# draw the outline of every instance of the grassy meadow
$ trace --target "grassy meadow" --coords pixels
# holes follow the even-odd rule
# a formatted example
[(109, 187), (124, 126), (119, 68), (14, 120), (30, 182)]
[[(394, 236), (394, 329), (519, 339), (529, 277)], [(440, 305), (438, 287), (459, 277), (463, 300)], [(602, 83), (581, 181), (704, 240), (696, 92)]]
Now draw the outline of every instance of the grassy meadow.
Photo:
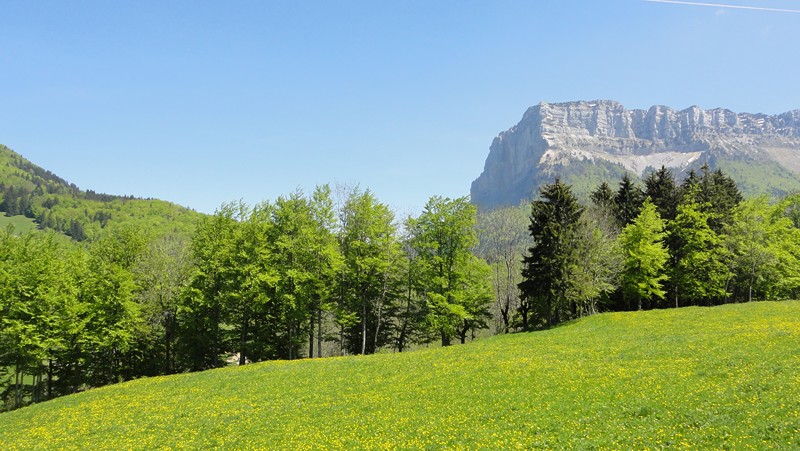
[(37, 229), (37, 224), (31, 219), (21, 215), (10, 217), (0, 214), (0, 228), (4, 229), (10, 226), (13, 226), (14, 233), (23, 234), (27, 233), (33, 230)]
[(0, 414), (0, 441), (6, 449), (56, 448), (61, 449), (245, 448), (316, 449), (446, 448), (709, 449), (800, 449), (800, 302), (770, 302), (596, 315), (547, 331), (494, 337), (465, 345), (396, 354), (265, 363), (182, 375), (145, 379), (109, 386)]

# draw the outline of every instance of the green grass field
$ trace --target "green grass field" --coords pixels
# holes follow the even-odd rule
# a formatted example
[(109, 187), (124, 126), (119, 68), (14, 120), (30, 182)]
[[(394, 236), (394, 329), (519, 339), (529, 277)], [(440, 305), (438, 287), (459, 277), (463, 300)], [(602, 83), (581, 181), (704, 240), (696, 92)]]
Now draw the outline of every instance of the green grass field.
[(397, 354), (266, 363), (167, 377), (145, 379), (85, 392), (0, 415), (0, 441), (6, 449), (56, 448), (60, 449), (245, 448), (314, 449), (434, 448), (721, 449), (800, 449), (800, 301), (596, 315), (549, 331), (495, 337), (466, 345)]
[(13, 226), (14, 232), (17, 234), (25, 234), (37, 228), (37, 224), (31, 219), (21, 215), (9, 217), (2, 214), (0, 214), (0, 228), (4, 229), (10, 225)]

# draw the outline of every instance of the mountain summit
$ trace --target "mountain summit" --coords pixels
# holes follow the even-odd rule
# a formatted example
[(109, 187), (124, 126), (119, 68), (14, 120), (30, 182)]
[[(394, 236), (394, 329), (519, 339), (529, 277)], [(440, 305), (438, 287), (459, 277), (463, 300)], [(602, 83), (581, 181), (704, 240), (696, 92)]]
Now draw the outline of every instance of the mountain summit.
[(471, 184), (472, 201), (481, 208), (488, 209), (503, 205), (514, 205), (534, 197), (542, 184), (551, 182), (556, 176), (573, 185), (578, 195), (590, 192), (603, 180), (616, 181), (627, 171), (641, 177), (650, 170), (666, 166), (679, 177), (707, 163), (713, 170), (719, 168), (730, 174), (745, 194), (778, 193), (800, 190), (800, 109), (773, 116), (762, 114), (736, 113), (726, 109), (704, 110), (696, 106), (679, 111), (663, 106), (653, 106), (646, 110), (628, 110), (618, 102), (605, 100), (558, 103), (541, 103), (528, 109), (518, 124), (494, 139), (482, 174)]

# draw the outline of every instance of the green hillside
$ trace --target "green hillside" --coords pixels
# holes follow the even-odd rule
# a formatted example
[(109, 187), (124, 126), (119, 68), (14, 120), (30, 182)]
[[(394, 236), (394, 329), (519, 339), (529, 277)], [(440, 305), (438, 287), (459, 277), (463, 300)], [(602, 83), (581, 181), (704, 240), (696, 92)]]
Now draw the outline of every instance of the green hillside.
[(596, 315), (549, 331), (495, 337), (468, 345), (397, 354), (267, 363), (174, 376), (147, 379), (96, 389), (0, 415), (0, 441), (8, 449), (56, 448), (150, 449), (157, 448), (273, 448), (286, 449), (437, 448), (720, 449), (800, 448), (800, 302), (795, 301)]
[(34, 220), (37, 228), (53, 230), (64, 233), (77, 241), (93, 240), (101, 236), (108, 226), (129, 225), (145, 228), (159, 235), (170, 234), (189, 235), (201, 214), (175, 204), (165, 201), (104, 194), (88, 190), (83, 190), (52, 173), (34, 164), (5, 146), (0, 145), (0, 211), (8, 217), (17, 217)]

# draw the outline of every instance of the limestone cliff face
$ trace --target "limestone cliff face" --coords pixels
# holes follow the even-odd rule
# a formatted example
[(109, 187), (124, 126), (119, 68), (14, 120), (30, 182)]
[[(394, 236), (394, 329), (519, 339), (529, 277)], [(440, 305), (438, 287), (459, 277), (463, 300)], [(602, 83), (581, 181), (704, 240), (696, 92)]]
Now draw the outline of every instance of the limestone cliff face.
[(552, 181), (557, 175), (575, 179), (584, 174), (595, 177), (606, 175), (612, 178), (628, 170), (640, 176), (650, 168), (658, 169), (663, 165), (679, 174), (708, 162), (714, 168), (722, 161), (732, 160), (775, 163), (795, 174), (800, 174), (800, 109), (775, 116), (760, 114), (737, 113), (723, 109), (704, 110), (695, 106), (679, 111), (663, 106), (654, 106), (646, 110), (627, 110), (616, 101), (586, 101), (553, 104), (543, 103), (528, 109), (519, 123), (493, 140), (482, 175), (471, 184), (472, 201), (482, 208), (516, 204), (533, 196), (541, 184)]

